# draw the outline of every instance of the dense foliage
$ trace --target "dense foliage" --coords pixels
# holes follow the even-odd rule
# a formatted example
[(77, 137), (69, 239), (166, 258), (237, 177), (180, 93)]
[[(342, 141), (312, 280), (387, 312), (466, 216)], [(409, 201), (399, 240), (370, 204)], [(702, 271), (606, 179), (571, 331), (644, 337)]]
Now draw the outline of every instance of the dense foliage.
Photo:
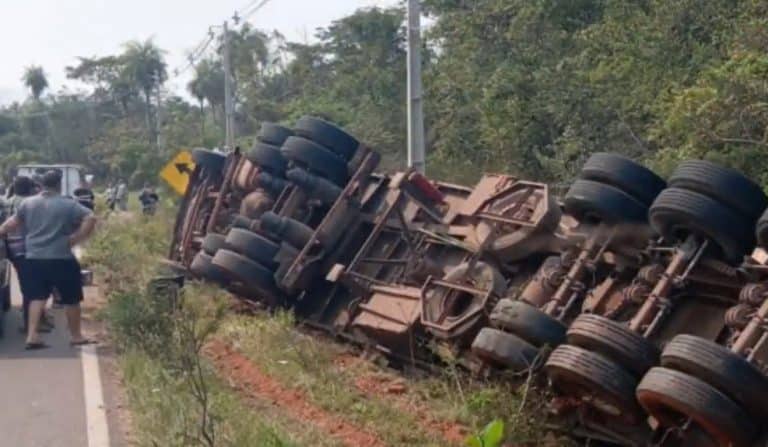
[[(425, 47), (425, 96), (429, 159), (432, 174), (468, 180), (487, 168), (552, 181), (566, 181), (591, 152), (611, 150), (645, 160), (667, 173), (679, 159), (694, 157), (711, 159), (739, 168), (768, 185), (768, 132), (768, 58), (764, 51), (768, 43), (768, 1), (755, 0), (423, 0), (429, 23)], [(192, 104), (161, 89), (169, 74), (161, 51), (148, 41), (127, 44), (122, 54), (80, 59), (67, 73), (93, 87), (89, 94), (65, 92), (43, 95), (48, 85), (41, 67), (29, 67), (22, 80), (30, 89), (29, 101), (0, 109), (0, 154), (4, 168), (26, 159), (64, 160), (85, 163), (98, 175), (121, 175), (141, 181), (153, 175), (159, 165), (181, 146), (221, 144), (223, 113), (221, 38), (213, 43), (210, 53), (195, 65), (195, 77), (188, 87)], [(307, 112), (333, 119), (387, 155), (388, 167), (400, 167), (405, 160), (405, 29), (402, 9), (362, 9), (317, 31), (314, 44), (288, 42), (282, 35), (243, 26), (231, 32), (237, 96), (237, 128), (241, 144), (247, 145), (260, 120), (290, 121)], [(158, 126), (157, 96), (163, 97)]]

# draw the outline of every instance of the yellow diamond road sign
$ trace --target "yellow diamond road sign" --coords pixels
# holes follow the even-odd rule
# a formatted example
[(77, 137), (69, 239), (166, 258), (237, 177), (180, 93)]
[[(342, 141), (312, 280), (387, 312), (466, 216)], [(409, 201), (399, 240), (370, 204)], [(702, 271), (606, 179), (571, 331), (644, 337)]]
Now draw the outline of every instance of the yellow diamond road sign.
[(176, 192), (182, 195), (186, 192), (190, 177), (194, 169), (195, 165), (192, 159), (191, 152), (184, 150), (176, 155), (160, 172), (160, 177), (166, 181)]

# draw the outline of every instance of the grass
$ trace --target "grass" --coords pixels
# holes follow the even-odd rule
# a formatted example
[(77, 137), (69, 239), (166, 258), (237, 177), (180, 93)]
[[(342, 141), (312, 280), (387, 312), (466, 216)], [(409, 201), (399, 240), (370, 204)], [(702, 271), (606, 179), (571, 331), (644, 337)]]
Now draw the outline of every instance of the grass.
[(222, 334), (264, 371), (281, 381), (283, 385), (301, 389), (314, 404), (328, 411), (343, 415), (349, 420), (372, 431), (389, 445), (446, 446), (445, 441), (424, 430), (422, 411), (426, 409), (437, 421), (458, 422), (475, 432), (480, 431), (488, 422), (500, 417), (506, 421), (508, 441), (520, 444), (539, 445), (546, 434), (541, 428), (542, 410), (534, 396), (529, 396), (523, 409), (524, 386), (522, 391), (513, 389), (511, 385), (474, 380), (455, 370), (449, 369), (440, 377), (410, 378), (407, 383), (408, 395), (399, 398), (414, 410), (406, 412), (388, 396), (370, 396), (355, 387), (355, 380), (363, 376), (375, 378), (379, 375), (395, 375), (369, 362), (356, 362), (351, 366), (340, 367), (337, 360), (349, 349), (325, 338), (306, 335), (296, 331), (291, 314), (280, 313), (272, 317), (262, 316), (231, 318), (222, 325)]
[[(191, 444), (186, 434), (194, 430), (196, 420), (195, 403), (186, 391), (186, 384), (184, 380), (171, 374), (149, 356), (138, 351), (123, 353), (120, 360), (134, 421), (138, 430), (139, 446), (186, 446)], [(284, 447), (310, 446), (331, 447), (337, 445), (325, 438), (323, 434), (303, 426), (300, 430), (296, 429), (296, 421), (290, 421), (269, 407), (255, 408), (253, 402), (245, 402), (234, 393), (209, 370), (207, 379), (211, 386), (213, 398), (211, 408), (217, 419), (217, 445), (235, 446)]]
[[(179, 319), (189, 318), (196, 330), (210, 326), (213, 336), (231, 342), (259, 368), (288, 388), (300, 390), (312, 404), (374, 434), (390, 446), (447, 446), (437, 430), (425, 430), (425, 420), (457, 422), (478, 433), (488, 422), (500, 417), (506, 421), (507, 440), (515, 445), (541, 445), (544, 434), (540, 427), (541, 413), (538, 400), (529, 395), (523, 407), (524, 393), (502, 384), (493, 384), (471, 379), (451, 368), (438, 377), (408, 378), (406, 394), (364, 393), (355, 384), (357, 378), (382, 376), (396, 381), (398, 376), (369, 362), (356, 362), (340, 365), (339, 358), (349, 358), (348, 348), (325, 338), (310, 336), (297, 330), (291, 313), (247, 316), (221, 312), (227, 299), (225, 293), (213, 287), (194, 283), (185, 288), (184, 299), (186, 313), (180, 314), (171, 301), (149, 293), (144, 286), (156, 273), (158, 260), (165, 255), (173, 218), (172, 207), (163, 206), (154, 218), (147, 219), (137, 213), (130, 217), (112, 216), (104, 221), (87, 250), (87, 262), (94, 270), (108, 297), (108, 306), (102, 313), (118, 351), (139, 446), (182, 446), (203, 444), (199, 438), (201, 407), (191, 391), (190, 375), (178, 367), (187, 356), (189, 347), (179, 333)], [(208, 405), (216, 435), (215, 446), (310, 446), (335, 447), (340, 442), (312, 427), (310, 421), (298, 421), (271, 403), (244, 398), (217, 375), (209, 362), (202, 360), (201, 375), (211, 396)]]
[[(188, 372), (180, 368), (177, 360), (186, 358), (186, 345), (178, 335), (178, 311), (167, 301), (151, 294), (145, 286), (158, 271), (157, 262), (166, 254), (173, 213), (171, 207), (161, 207), (155, 217), (148, 219), (135, 212), (130, 215), (112, 215), (102, 221), (96, 234), (87, 247), (85, 263), (94, 270), (109, 303), (99, 316), (106, 321), (112, 341), (116, 346), (134, 426), (136, 444), (140, 446), (177, 446), (204, 445), (198, 435), (202, 408), (191, 391)], [(208, 363), (202, 362), (203, 378), (210, 395), (209, 408), (216, 434), (215, 445), (228, 446), (257, 446), (272, 447), (312, 445), (333, 446), (329, 441), (313, 442), (323, 439), (323, 435), (309, 430), (295, 430), (295, 425), (284, 418), (276, 418), (272, 411), (253, 411), (252, 406), (219, 380)], [(224, 293), (210, 287), (193, 283), (185, 293), (186, 308), (191, 309), (195, 326), (201, 326), (213, 308), (220, 305)]]

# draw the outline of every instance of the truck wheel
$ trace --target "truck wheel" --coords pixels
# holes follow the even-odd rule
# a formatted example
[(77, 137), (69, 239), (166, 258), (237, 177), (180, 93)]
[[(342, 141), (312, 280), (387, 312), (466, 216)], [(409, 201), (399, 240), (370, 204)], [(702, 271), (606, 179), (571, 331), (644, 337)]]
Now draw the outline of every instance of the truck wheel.
[(317, 173), (340, 186), (344, 186), (348, 178), (348, 171), (346, 163), (340, 158), (321, 145), (307, 139), (300, 137), (289, 137), (283, 145), (281, 149), (285, 157), (307, 168), (311, 172)]
[(484, 362), (494, 366), (509, 369), (515, 372), (524, 372), (534, 368), (538, 354), (538, 350), (529, 343), (514, 335), (497, 329), (487, 327), (482, 329), (475, 338), (471, 346), (472, 353)]
[(220, 175), (224, 168), (226, 161), (226, 155), (204, 149), (199, 148), (192, 150), (192, 158), (196, 166), (200, 166), (209, 172)]
[(279, 245), (271, 241), (266, 238), (248, 230), (234, 228), (230, 230), (226, 238), (226, 243), (233, 250), (259, 263), (273, 271), (278, 266), (274, 258), (280, 248)]
[(270, 122), (263, 122), (257, 135), (257, 140), (270, 145), (281, 146), (287, 138), (294, 135), (294, 132), (289, 128)]
[(768, 199), (760, 187), (738, 171), (703, 160), (688, 160), (679, 164), (668, 180), (671, 187), (687, 189), (703, 194), (734, 210), (747, 219), (750, 224), (755, 222), (768, 205)]
[(768, 379), (754, 366), (745, 359), (726, 348), (711, 341), (690, 335), (679, 335), (666, 345), (661, 357), (661, 366), (682, 372), (698, 378), (715, 387), (744, 408), (753, 416), (759, 420), (768, 420)]
[(722, 446), (743, 447), (750, 446), (757, 431), (755, 424), (739, 406), (722, 393), (703, 381), (687, 374), (662, 367), (655, 367), (644, 376), (637, 389), (637, 399), (650, 415), (659, 421), (662, 427), (671, 428), (680, 427), (682, 422), (690, 418)]
[(745, 254), (755, 246), (753, 223), (719, 202), (703, 194), (691, 190), (671, 187), (664, 190), (656, 199), (650, 209), (649, 216), (651, 226), (660, 234), (671, 241), (680, 241), (690, 234), (697, 234), (709, 239), (717, 245), (727, 261), (734, 263), (740, 263)]
[(240, 228), (249, 230), (256, 224), (255, 220), (241, 214), (237, 214), (232, 218), (231, 225), (232, 228)]
[(287, 161), (280, 150), (279, 147), (257, 141), (249, 151), (245, 155), (247, 159), (265, 171), (280, 177), (284, 177), (287, 165)]
[(223, 269), (229, 278), (242, 283), (246, 288), (254, 293), (254, 298), (264, 301), (271, 305), (277, 305), (281, 300), (282, 294), (276, 285), (273, 274), (270, 270), (258, 263), (249, 259), (244, 256), (230, 250), (219, 250), (213, 258), (212, 264)]
[(208, 233), (203, 240), (201, 247), (204, 252), (212, 256), (219, 250), (227, 248), (226, 239), (224, 235), (212, 233)]
[(635, 387), (637, 383), (637, 379), (613, 361), (599, 354), (571, 345), (561, 345), (552, 352), (544, 367), (556, 392), (577, 400), (588, 402), (596, 409), (606, 414), (632, 422), (640, 421), (641, 411), (635, 399)]
[(295, 130), (296, 134), (314, 141), (328, 148), (346, 161), (349, 161), (354, 155), (360, 144), (356, 139), (335, 125), (321, 119), (307, 116), (304, 116), (298, 120), (295, 126)]
[(545, 346), (555, 347), (559, 345), (565, 340), (566, 328), (562, 323), (533, 306), (525, 302), (502, 299), (496, 305), (490, 315), (490, 321), (493, 326), (517, 335), (538, 348)]
[(641, 223), (647, 221), (647, 207), (624, 191), (612, 186), (591, 180), (579, 179), (574, 182), (565, 196), (564, 205), (566, 212), (580, 220), (603, 222), (611, 224), (630, 222)]
[(626, 325), (595, 314), (582, 314), (572, 324), (568, 330), (566, 337), (569, 344), (599, 353), (611, 359), (632, 373), (635, 377), (640, 378), (645, 372), (656, 364), (659, 355), (657, 347), (643, 336), (630, 330)]
[(648, 207), (660, 192), (666, 187), (666, 183), (662, 178), (646, 167), (622, 155), (611, 153), (593, 153), (585, 163), (580, 174), (580, 178), (595, 181), (613, 186), (627, 193)]
[(314, 231), (312, 228), (297, 220), (287, 217), (282, 217), (270, 211), (265, 213), (261, 216), (260, 223), (261, 228), (276, 239), (282, 240), (301, 250), (310, 240)]
[(227, 277), (224, 271), (220, 268), (212, 264), (212, 260), (213, 256), (204, 252), (199, 252), (194, 257), (190, 265), (190, 270), (196, 277), (201, 278), (221, 284), (225, 284), (227, 280)]

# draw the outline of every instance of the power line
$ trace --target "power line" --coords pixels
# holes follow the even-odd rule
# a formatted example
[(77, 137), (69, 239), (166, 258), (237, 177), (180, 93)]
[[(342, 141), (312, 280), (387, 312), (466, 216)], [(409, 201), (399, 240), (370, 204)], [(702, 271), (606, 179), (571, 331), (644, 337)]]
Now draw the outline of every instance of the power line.
[[(215, 34), (213, 32), (214, 26), (210, 26), (206, 37), (202, 39), (187, 57), (188, 62), (182, 66), (175, 68), (172, 73), (171, 79), (179, 77), (186, 72), (201, 60), (208, 48), (215, 38)], [(233, 20), (236, 24), (247, 20), (269, 3), (271, 0), (252, 0), (234, 13)]]
[(205, 53), (209, 47), (211, 43), (215, 38), (215, 34), (210, 30), (208, 37), (203, 41), (201, 43), (194, 51), (187, 56), (188, 63), (180, 68), (176, 68), (173, 72), (173, 78), (178, 77), (184, 73), (196, 64), (202, 57)]
[(255, 7), (246, 13), (242, 15), (241, 20), (244, 21), (248, 20), (251, 17), (257, 12), (269, 3), (270, 0), (261, 0)]
[(254, 5), (258, 3), (263, 0), (252, 0), (246, 5), (236, 10), (235, 14), (238, 15), (242, 15), (246, 13), (246, 11), (250, 10)]

